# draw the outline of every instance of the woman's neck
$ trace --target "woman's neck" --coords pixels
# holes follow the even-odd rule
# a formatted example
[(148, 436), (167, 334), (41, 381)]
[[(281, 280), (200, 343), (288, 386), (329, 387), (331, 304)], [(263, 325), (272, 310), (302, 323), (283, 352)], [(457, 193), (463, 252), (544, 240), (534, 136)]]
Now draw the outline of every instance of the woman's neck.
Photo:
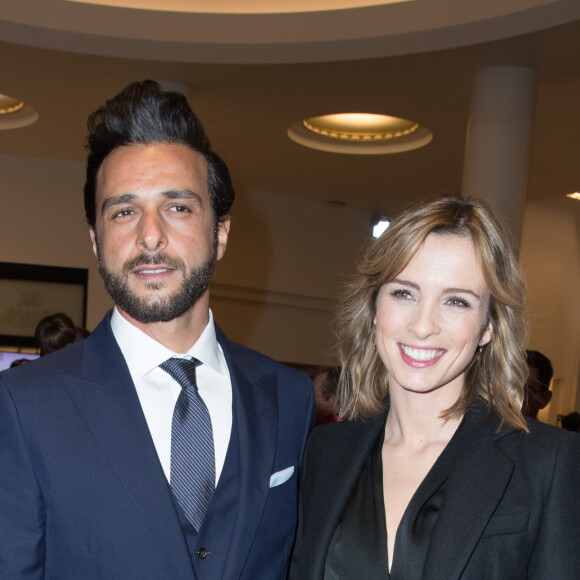
[(390, 406), (385, 429), (385, 441), (389, 441), (395, 444), (409, 445), (418, 448), (428, 445), (437, 445), (446, 444), (454, 434), (461, 421), (462, 417), (443, 417), (443, 413), (454, 404), (456, 397), (450, 398), (447, 394), (435, 391), (428, 393), (416, 393), (405, 391), (390, 392)]

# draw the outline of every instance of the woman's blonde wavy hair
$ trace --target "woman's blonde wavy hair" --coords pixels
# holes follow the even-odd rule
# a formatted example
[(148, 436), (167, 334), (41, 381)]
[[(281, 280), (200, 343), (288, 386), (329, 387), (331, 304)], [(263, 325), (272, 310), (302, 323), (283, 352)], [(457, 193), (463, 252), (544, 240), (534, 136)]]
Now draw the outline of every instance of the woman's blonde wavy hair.
[(337, 350), (343, 370), (339, 383), (338, 397), (342, 416), (347, 419), (365, 419), (374, 417), (384, 411), (384, 401), (388, 391), (387, 372), (374, 344), (375, 332), (374, 324), (377, 295), (382, 285), (394, 279), (407, 265), (431, 233), (470, 236), (491, 296), (488, 317), (493, 327), (493, 334), (490, 342), (477, 351), (467, 371), (464, 390), (455, 404), (444, 412), (446, 417), (462, 416), (478, 394), (487, 400), (489, 412), (496, 411), (503, 422), (526, 432), (527, 427), (521, 412), (523, 389), (528, 373), (525, 352), (528, 336), (528, 321), (525, 303), (526, 289), (523, 274), (515, 252), (515, 245), (507, 227), (487, 204), (479, 200), (454, 197), (444, 197), (417, 205), (399, 215), (381, 237), (369, 245), (342, 297), (336, 318)]

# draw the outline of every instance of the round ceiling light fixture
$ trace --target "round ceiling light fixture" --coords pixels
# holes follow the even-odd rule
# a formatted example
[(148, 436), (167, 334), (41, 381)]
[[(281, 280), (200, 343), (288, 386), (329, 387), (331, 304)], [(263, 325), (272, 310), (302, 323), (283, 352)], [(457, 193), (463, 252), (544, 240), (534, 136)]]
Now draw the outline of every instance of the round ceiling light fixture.
[(33, 124), (38, 118), (38, 113), (32, 107), (17, 99), (0, 93), (0, 130), (20, 128)]
[(310, 118), (295, 124), (288, 129), (288, 135), (290, 139), (304, 146), (324, 151), (349, 154), (369, 155), (394, 153), (412, 150), (427, 145), (432, 139), (432, 134), (429, 130), (415, 122), (400, 118), (386, 115), (363, 113), (340, 113)]

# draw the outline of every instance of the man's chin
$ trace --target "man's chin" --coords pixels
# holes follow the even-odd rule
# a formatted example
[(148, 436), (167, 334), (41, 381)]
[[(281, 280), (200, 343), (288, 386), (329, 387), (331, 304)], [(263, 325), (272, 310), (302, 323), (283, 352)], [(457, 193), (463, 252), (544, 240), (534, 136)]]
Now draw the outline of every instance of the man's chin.
[(126, 318), (132, 319), (142, 324), (146, 324), (172, 321), (182, 316), (192, 309), (207, 292), (207, 288), (198, 288), (198, 292), (193, 295), (182, 291), (172, 293), (166, 289), (162, 291), (148, 292), (140, 295), (129, 292), (118, 293), (112, 297), (119, 310), (123, 312)]
[(174, 305), (165, 303), (157, 303), (151, 304), (150, 303), (137, 305), (133, 304), (117, 305), (117, 307), (124, 317), (142, 324), (160, 323), (172, 321), (180, 317), (192, 308), (190, 307), (185, 307), (177, 310)]

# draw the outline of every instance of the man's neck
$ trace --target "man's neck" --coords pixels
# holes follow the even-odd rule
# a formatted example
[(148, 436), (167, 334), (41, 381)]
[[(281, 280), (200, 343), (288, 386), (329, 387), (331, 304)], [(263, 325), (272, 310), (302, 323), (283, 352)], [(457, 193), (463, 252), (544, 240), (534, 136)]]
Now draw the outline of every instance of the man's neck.
[(198, 339), (207, 325), (209, 320), (209, 300), (201, 297), (192, 308), (181, 316), (172, 320), (165, 322), (142, 323), (135, 319), (117, 306), (117, 309), (124, 318), (147, 335), (174, 352), (182, 354), (187, 352)]

